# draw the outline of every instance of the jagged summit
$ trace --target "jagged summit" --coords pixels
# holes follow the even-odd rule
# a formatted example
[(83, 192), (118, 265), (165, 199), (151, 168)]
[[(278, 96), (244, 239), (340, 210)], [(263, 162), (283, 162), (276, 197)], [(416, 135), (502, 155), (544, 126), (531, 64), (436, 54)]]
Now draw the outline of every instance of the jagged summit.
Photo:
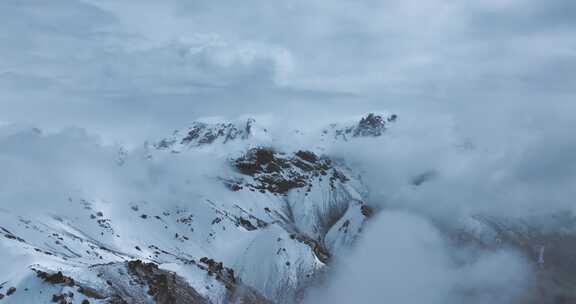
[(369, 136), (381, 136), (386, 128), (387, 124), (396, 121), (397, 115), (393, 114), (386, 118), (380, 115), (375, 115), (374, 113), (370, 113), (365, 117), (361, 119), (358, 125), (354, 130), (353, 136), (357, 137), (360, 136), (364, 137)]
[(390, 124), (396, 122), (398, 118), (396, 114), (385, 115), (381, 114), (369, 113), (358, 121), (351, 124), (340, 124), (336, 123), (332, 124), (326, 129), (324, 129), (322, 133), (323, 137), (329, 136), (333, 138), (347, 141), (353, 138), (362, 137), (378, 137), (384, 134), (384, 133), (388, 128)]
[[(188, 148), (194, 148), (216, 144), (223, 144), (240, 141), (270, 139), (274, 135), (265, 127), (261, 125), (253, 118), (249, 118), (241, 121), (208, 122), (194, 121), (186, 130), (176, 130), (170, 137), (162, 139), (153, 145), (157, 150), (168, 150), (174, 152), (180, 152)], [(368, 113), (358, 120), (348, 123), (339, 122), (330, 124), (328, 127), (320, 130), (294, 130), (293, 135), (297, 137), (311, 136), (315, 139), (322, 139), (327, 137), (337, 140), (342, 140), (346, 141), (358, 137), (378, 137), (384, 134), (391, 124), (397, 121), (397, 114), (392, 114), (388, 115), (382, 114)]]
[(164, 150), (169, 149), (177, 151), (184, 147), (198, 147), (215, 143), (226, 143), (231, 141), (248, 139), (260, 133), (267, 133), (267, 129), (256, 127), (256, 119), (251, 118), (238, 122), (226, 122), (210, 123), (197, 121), (192, 123), (190, 127), (184, 131), (176, 130), (170, 138), (163, 139), (154, 145), (158, 149)]

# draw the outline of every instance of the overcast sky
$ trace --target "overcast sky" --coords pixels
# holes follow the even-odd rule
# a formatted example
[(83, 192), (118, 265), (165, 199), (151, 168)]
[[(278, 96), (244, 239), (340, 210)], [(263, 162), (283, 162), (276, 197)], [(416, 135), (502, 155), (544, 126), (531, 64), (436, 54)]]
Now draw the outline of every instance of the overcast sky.
[(529, 120), (541, 115), (543, 109), (552, 113), (574, 110), (571, 102), (576, 84), (576, 4), (570, 0), (487, 0), (319, 1), (299, 0), (281, 1), (249, 0), (240, 2), (216, 0), (137, 0), (5, 0), (0, 2), (0, 121), (22, 122), (44, 127), (79, 126), (123, 140), (143, 137), (154, 132), (183, 125), (196, 117), (210, 115), (235, 116), (242, 114), (282, 112), (298, 116), (327, 112), (361, 112), (383, 109), (416, 114), (443, 112), (459, 117), (467, 113), (473, 116), (515, 111), (515, 116)]

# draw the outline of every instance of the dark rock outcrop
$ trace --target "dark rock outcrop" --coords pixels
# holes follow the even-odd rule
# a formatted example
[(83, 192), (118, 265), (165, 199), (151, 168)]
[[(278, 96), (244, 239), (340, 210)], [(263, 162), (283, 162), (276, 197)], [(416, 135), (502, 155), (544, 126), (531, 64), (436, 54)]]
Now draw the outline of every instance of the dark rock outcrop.
[(162, 140), (154, 145), (156, 148), (161, 150), (170, 149), (176, 145), (181, 145), (195, 147), (211, 144), (217, 142), (225, 143), (240, 139), (247, 139), (252, 135), (255, 122), (255, 119), (249, 119), (244, 122), (239, 124), (231, 123), (213, 123), (193, 122), (186, 132), (175, 131), (172, 137)]
[(56, 273), (51, 274), (46, 272), (37, 270), (36, 272), (38, 277), (42, 279), (44, 281), (51, 284), (61, 284), (71, 286), (75, 286), (75, 280), (71, 278), (63, 275), (63, 273), (59, 271)]
[(233, 161), (233, 165), (241, 174), (253, 177), (255, 183), (242, 184), (238, 183), (234, 184), (228, 184), (229, 189), (240, 189), (247, 187), (252, 190), (277, 194), (284, 194), (293, 189), (310, 186), (312, 178), (324, 176), (328, 175), (328, 171), (332, 171), (331, 181), (338, 180), (345, 183), (348, 179), (341, 173), (333, 168), (331, 160), (327, 158), (318, 156), (314, 153), (309, 151), (299, 151), (293, 154), (289, 154), (277, 152), (269, 148), (261, 147), (251, 149), (243, 156)]
[(128, 270), (131, 276), (148, 288), (148, 294), (153, 297), (157, 304), (186, 304), (190, 303), (205, 304), (209, 304), (209, 301), (204, 298), (183, 279), (174, 273), (159, 269), (157, 264), (149, 263), (145, 263), (139, 260), (127, 262)]
[(398, 116), (394, 114), (387, 116), (379, 115), (372, 113), (368, 113), (365, 117), (361, 118), (357, 124), (343, 127), (336, 124), (332, 124), (329, 129), (324, 130), (322, 134), (327, 135), (331, 134), (335, 139), (348, 140), (359, 137), (378, 137), (384, 134), (389, 124), (396, 122)]
[(199, 260), (198, 266), (208, 272), (208, 275), (213, 276), (216, 280), (224, 285), (228, 291), (227, 296), (227, 302), (232, 303), (267, 304), (271, 304), (273, 303), (252, 288), (243, 284), (240, 279), (236, 277), (233, 269), (224, 266), (222, 262), (218, 262), (207, 257), (204, 257)]

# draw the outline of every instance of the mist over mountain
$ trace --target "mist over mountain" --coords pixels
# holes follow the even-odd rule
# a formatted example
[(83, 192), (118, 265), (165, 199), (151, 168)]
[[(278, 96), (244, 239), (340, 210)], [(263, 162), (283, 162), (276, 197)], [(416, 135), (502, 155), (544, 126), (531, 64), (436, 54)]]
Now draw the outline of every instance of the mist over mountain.
[(449, 0), (271, 1), (97, 0), (5, 0), (0, 2), (0, 268), (0, 303), (276, 303), (280, 304), (431, 303), (563, 304), (576, 302), (576, 221), (574, 205), (576, 194), (576, 103), (576, 5), (569, 0)]

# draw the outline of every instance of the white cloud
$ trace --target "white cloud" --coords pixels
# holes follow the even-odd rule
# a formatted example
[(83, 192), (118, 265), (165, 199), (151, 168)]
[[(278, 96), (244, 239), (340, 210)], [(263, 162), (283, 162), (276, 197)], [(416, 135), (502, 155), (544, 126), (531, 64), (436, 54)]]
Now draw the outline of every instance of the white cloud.
[(435, 227), (424, 219), (413, 215), (397, 212), (384, 212), (377, 217), (368, 228), (352, 255), (336, 268), (335, 276), (328, 280), (328, 286), (311, 292), (306, 303), (367, 303), (496, 303), (500, 304), (516, 302), (529, 286), (530, 269), (520, 257), (508, 252), (486, 253), (468, 261), (463, 265), (457, 265), (452, 258), (459, 249), (449, 247)]

